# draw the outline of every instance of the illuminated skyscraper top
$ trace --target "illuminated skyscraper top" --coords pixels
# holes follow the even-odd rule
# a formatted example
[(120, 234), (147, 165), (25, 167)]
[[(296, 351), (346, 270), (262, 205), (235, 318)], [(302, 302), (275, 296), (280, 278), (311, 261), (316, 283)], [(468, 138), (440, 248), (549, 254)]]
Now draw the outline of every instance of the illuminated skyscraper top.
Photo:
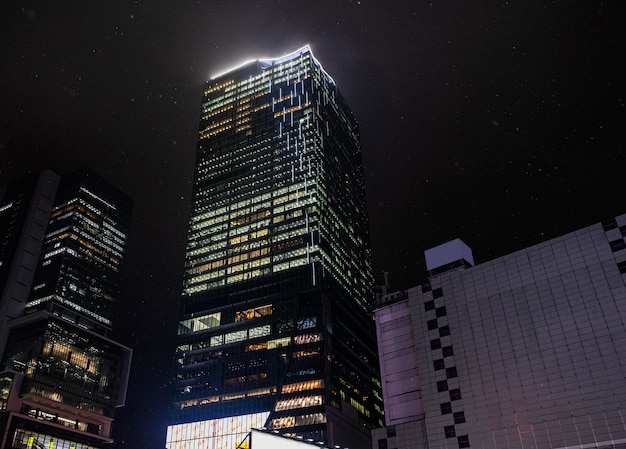
[(192, 212), (184, 286), (186, 296), (259, 276), (305, 265), (309, 265), (313, 283), (320, 282), (315, 277), (317, 268), (321, 267), (344, 288), (355, 292), (353, 298), (366, 310), (372, 286), (366, 208), (357, 124), (336, 88), (333, 80), (313, 57), (308, 45), (286, 57), (253, 61), (213, 79), (205, 88), (200, 127)]
[[(366, 204), (358, 126), (334, 82), (306, 46), (282, 58), (253, 60), (211, 79), (204, 87), (179, 326), (178, 365), (173, 422), (177, 424), (258, 413), (270, 413), (266, 427), (355, 447), (359, 435), (369, 435), (369, 426), (382, 424), (382, 410), (371, 306), (374, 297)], [(175, 447), (177, 427), (170, 427), (168, 446)]]

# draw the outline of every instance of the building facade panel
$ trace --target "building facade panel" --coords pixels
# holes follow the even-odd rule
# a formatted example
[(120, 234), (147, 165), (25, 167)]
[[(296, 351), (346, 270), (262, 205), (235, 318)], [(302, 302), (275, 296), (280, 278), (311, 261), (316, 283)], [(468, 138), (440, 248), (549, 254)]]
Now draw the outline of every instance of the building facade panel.
[[(611, 243), (623, 238), (625, 215), (608, 222), (597, 224), (471, 268), (456, 269), (430, 277), (429, 283), (383, 299), (376, 314), (383, 317), (403, 303), (409, 304), (424, 412), (425, 440), (431, 448), (458, 447), (511, 448), (544, 447), (548, 448), (583, 447), (616, 448), (626, 443), (626, 427), (623, 422), (626, 385), (626, 369), (622, 361), (624, 352), (626, 299), (624, 295), (626, 281), (621, 244)], [(390, 354), (381, 350), (381, 363), (384, 367)]]

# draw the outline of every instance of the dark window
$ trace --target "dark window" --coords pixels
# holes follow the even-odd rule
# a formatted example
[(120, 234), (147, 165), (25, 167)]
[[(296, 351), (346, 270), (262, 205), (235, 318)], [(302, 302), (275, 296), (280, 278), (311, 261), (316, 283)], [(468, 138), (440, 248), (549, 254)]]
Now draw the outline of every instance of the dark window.
[(439, 329), (439, 333), (440, 337), (442, 337), (450, 335), (450, 331), (449, 326), (445, 325), (447, 326), (443, 326)]
[(622, 236), (625, 237), (626, 237), (626, 226), (620, 226), (619, 229), (620, 231)]
[(442, 317), (446, 315), (447, 314), (445, 306), (444, 306), (436, 309), (436, 316), (438, 317)]
[(388, 447), (387, 443), (387, 439), (379, 439), (378, 442), (378, 449), (387, 449)]
[(428, 330), (432, 330), (437, 329), (438, 325), (437, 319), (432, 319), (434, 320), (429, 320), (427, 323)]
[(443, 359), (437, 359), (439, 360), (434, 360), (433, 365), (434, 365), (434, 369), (435, 371), (444, 369), (445, 368), (445, 364)]
[(433, 298), (438, 298), (443, 296), (443, 293), (442, 288), (437, 288), (432, 291), (433, 295)]
[(437, 381), (437, 388), (438, 392), (448, 391), (448, 387), (447, 380)]
[(466, 422), (465, 416), (463, 411), (459, 411), (461, 412), (455, 412), (453, 415), (455, 424), (461, 424)]
[(450, 390), (450, 397), (451, 401), (460, 400), (461, 398), (461, 393), (459, 388)]
[(623, 238), (622, 239), (616, 240), (609, 243), (612, 251), (615, 252), (624, 249), (626, 249), (626, 243)]
[(469, 439), (468, 435), (465, 435), (457, 437), (459, 448), (466, 448), (470, 447)]
[(440, 407), (442, 415), (448, 414), (452, 413), (452, 406), (450, 402), (448, 402), (440, 404)]
[(396, 435), (396, 429), (395, 425), (391, 426), (387, 426), (386, 429), (387, 436), (388, 438), (395, 437)]
[(606, 231), (617, 228), (618, 226), (615, 220), (613, 219), (609, 220), (607, 220), (602, 222), (602, 224), (604, 231)]
[(426, 282), (428, 283), (422, 284), (422, 293), (425, 293), (431, 291), (432, 288), (430, 282)]
[(621, 274), (625, 274), (626, 272), (626, 261), (622, 262), (619, 262), (617, 265), (619, 270)]
[(444, 429), (445, 437), (448, 438), (455, 437), (456, 435), (455, 428), (452, 424), (451, 426), (445, 426)]
[(443, 347), (442, 352), (444, 357), (449, 357), (453, 355), (454, 355), (453, 349), (452, 346), (445, 346), (447, 347)]
[(429, 311), (434, 309), (435, 307), (434, 301), (432, 300), (428, 300), (430, 301), (426, 301), (424, 304), (425, 311)]
[(449, 380), (451, 378), (455, 378), (458, 376), (457, 372), (456, 367), (449, 367), (451, 368), (446, 368), (446, 376)]
[(441, 348), (441, 340), (439, 339), (435, 339), (430, 341), (431, 350), (433, 350)]

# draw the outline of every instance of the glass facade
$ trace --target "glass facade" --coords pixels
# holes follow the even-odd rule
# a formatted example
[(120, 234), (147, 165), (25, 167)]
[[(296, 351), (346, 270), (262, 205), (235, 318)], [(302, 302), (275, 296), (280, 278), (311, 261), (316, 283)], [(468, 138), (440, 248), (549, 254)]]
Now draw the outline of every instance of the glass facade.
[(120, 267), (124, 255), (132, 205), (128, 197), (90, 170), (82, 169), (62, 177), (46, 172), (10, 186), (0, 205), (0, 260), (8, 261), (1, 274), (6, 281), (0, 300), (0, 440), (3, 448), (91, 449), (111, 447), (111, 428), (116, 408), (124, 405), (132, 350), (109, 339), (113, 309), (120, 285)]
[[(332, 80), (307, 47), (278, 59), (252, 61), (207, 82), (203, 96), (181, 306), (172, 424), (179, 424), (269, 411), (265, 426), (286, 433), (296, 433), (320, 440), (342, 440), (340, 428), (356, 415), (355, 426), (369, 436), (369, 427), (382, 425), (382, 406), (371, 304), (374, 296), (366, 205), (358, 125)], [(329, 426), (337, 430), (330, 436)]]
[(26, 309), (38, 308), (49, 301), (55, 301), (105, 326), (110, 327), (115, 299), (118, 295), (121, 278), (120, 266), (125, 249), (132, 206), (132, 200), (88, 169), (82, 169), (62, 178), (51, 215), (41, 254), (40, 266), (36, 274), (31, 295)]
[[(118, 404), (118, 392), (121, 380), (120, 375), (128, 369), (130, 354), (126, 348), (103, 337), (67, 322), (59, 317), (53, 317), (48, 314), (38, 314), (23, 320), (23, 324), (16, 325), (12, 327), (0, 367), (2, 371), (10, 371), (24, 374), (21, 390), (21, 395), (33, 395), (65, 404), (103, 416), (113, 417), (115, 409)], [(72, 426), (87, 431), (88, 423), (80, 423), (75, 416), (61, 417), (56, 413), (55, 422), (59, 423), (68, 418)]]

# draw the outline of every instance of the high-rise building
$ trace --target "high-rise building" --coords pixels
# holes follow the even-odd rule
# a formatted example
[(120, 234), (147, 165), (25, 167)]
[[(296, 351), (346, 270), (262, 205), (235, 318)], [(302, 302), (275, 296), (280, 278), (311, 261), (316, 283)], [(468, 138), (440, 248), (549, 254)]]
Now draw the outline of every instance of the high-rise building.
[(426, 251), (429, 282), (382, 298), (377, 305), (376, 318), (387, 426), (373, 432), (373, 448), (419, 449), (462, 448), (500, 449), (544, 448), (549, 449), (580, 448), (616, 449), (626, 447), (626, 367), (624, 360), (626, 344), (626, 214), (475, 266), (471, 251), (460, 239)]
[(62, 304), (68, 309), (85, 316), (107, 327), (111, 327), (114, 304), (119, 292), (121, 277), (120, 263), (123, 258), (130, 221), (132, 202), (127, 196), (89, 169), (81, 169), (61, 178), (42, 249), (42, 260), (35, 276), (32, 294), (25, 308), (32, 310), (52, 301)]
[(4, 187), (0, 200), (0, 354), (2, 354), (8, 333), (8, 320), (23, 315), (29, 296), (34, 274), (37, 267), (42, 246), (60, 177), (48, 170), (39, 174), (29, 176), (19, 181)]
[(371, 427), (382, 423), (383, 415), (372, 310), (374, 293), (362, 162), (357, 124), (334, 82), (306, 46), (282, 58), (251, 61), (213, 78), (204, 86), (180, 316), (173, 411), (166, 447), (230, 447), (252, 427), (265, 427), (286, 434), (353, 447), (369, 446)]
[(88, 449), (109, 447), (112, 442), (111, 427), (116, 407), (124, 405), (131, 355), (131, 350), (110, 339), (112, 306), (119, 293), (120, 264), (123, 259), (132, 206), (129, 198), (90, 170), (82, 169), (60, 178), (49, 172), (17, 182), (7, 188), (0, 207), (0, 222), (2, 226), (3, 270), (2, 299), (0, 303), (2, 333), (6, 344), (0, 354), (0, 448)]

